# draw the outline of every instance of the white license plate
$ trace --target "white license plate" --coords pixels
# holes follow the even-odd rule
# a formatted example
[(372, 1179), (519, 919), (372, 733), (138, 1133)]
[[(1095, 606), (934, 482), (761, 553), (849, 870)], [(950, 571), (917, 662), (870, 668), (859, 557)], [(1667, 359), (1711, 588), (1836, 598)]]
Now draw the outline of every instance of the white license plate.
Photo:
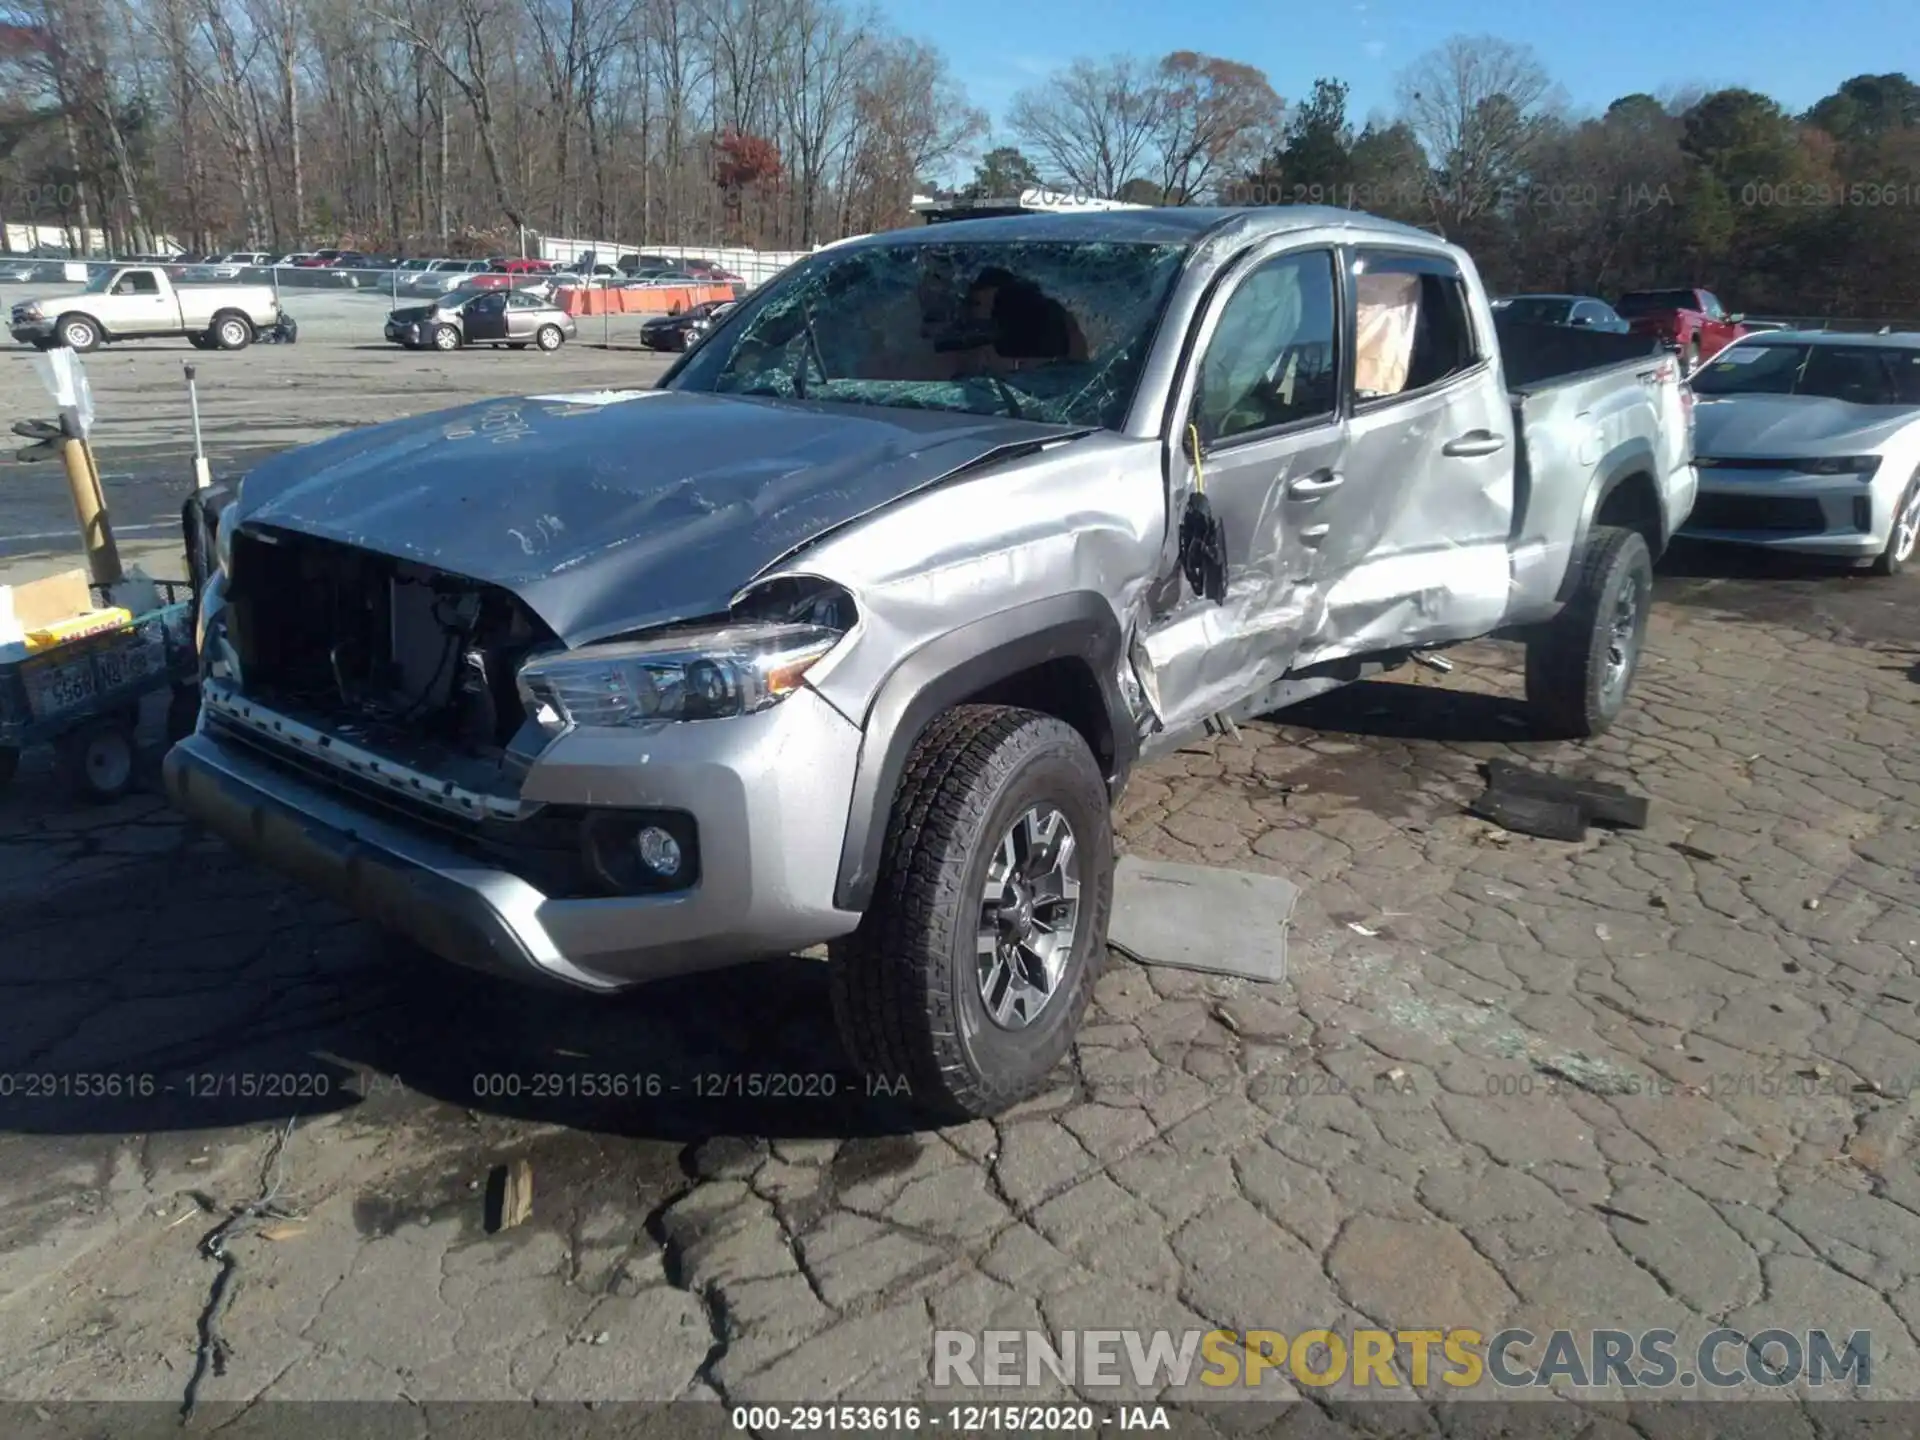
[(163, 668), (165, 661), (164, 645), (156, 629), (144, 630), (136, 643), (123, 643), (99, 654), (96, 661), (99, 680), (103, 687), (110, 690), (148, 678)]
[(97, 693), (94, 669), (89, 661), (84, 660), (63, 665), (31, 670), (25, 678), (30, 708), (36, 718), (45, 719), (82, 706)]

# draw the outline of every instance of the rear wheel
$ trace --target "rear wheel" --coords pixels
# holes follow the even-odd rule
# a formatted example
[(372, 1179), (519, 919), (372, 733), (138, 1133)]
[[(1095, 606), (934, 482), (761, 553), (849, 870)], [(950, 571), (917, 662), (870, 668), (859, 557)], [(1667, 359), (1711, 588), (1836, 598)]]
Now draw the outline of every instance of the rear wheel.
[(854, 1063), (892, 1094), (904, 1081), (916, 1107), (937, 1118), (962, 1119), (995, 1114), (1036, 1092), (1068, 1051), (1103, 961), (1112, 895), (1112, 838), (1108, 796), (1099, 765), (1080, 734), (1052, 716), (1010, 707), (962, 705), (936, 718), (910, 756), (889, 820), (873, 901), (856, 933), (832, 945), (830, 991), (838, 1027)]
[(1920, 471), (1917, 471), (1896, 506), (1887, 546), (1871, 566), (1875, 574), (1889, 577), (1901, 573), (1912, 559), (1920, 538)]
[(80, 797), (103, 802), (121, 798), (131, 789), (134, 777), (134, 738), (132, 726), (125, 719), (100, 720), (61, 738), (54, 746), (62, 775), (69, 788)]
[(542, 351), (550, 352), (559, 349), (564, 340), (564, 335), (558, 326), (549, 324), (541, 327), (536, 334), (536, 343)]
[(1612, 527), (1596, 528), (1585, 547), (1577, 591), (1556, 619), (1541, 627), (1527, 643), (1525, 673), (1527, 701), (1544, 738), (1585, 739), (1604, 733), (1621, 713), (1641, 658), (1652, 590), (1652, 563), (1646, 540), (1636, 532)]
[(221, 350), (236, 351), (246, 348), (254, 339), (253, 326), (245, 317), (234, 315), (224, 315), (216, 319), (210, 333), (214, 345)]
[(210, 336), (202, 334), (191, 334), (186, 337), (191, 347), (201, 350), (210, 350), (215, 348), (215, 343)]

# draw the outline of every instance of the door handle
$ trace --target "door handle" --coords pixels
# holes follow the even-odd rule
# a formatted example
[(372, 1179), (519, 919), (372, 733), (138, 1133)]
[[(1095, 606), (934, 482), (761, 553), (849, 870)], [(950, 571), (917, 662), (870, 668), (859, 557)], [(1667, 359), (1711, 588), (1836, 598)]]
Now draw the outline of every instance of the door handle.
[(1299, 537), (1302, 544), (1309, 547), (1316, 547), (1324, 541), (1330, 530), (1330, 525), (1324, 523), (1303, 529), (1299, 533)]
[(1486, 430), (1475, 430), (1457, 437), (1443, 446), (1442, 454), (1452, 457), (1480, 457), (1494, 454), (1504, 448), (1507, 438)]
[(1288, 487), (1288, 494), (1291, 498), (1302, 499), (1316, 498), (1336, 488), (1343, 483), (1344, 476), (1334, 470), (1321, 469), (1296, 479)]

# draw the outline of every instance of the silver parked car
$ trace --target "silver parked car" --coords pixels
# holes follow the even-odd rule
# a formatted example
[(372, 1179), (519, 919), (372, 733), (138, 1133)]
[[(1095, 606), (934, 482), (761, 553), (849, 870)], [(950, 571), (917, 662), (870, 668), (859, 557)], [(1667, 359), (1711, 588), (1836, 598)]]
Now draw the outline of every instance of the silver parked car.
[(551, 352), (578, 334), (575, 318), (549, 301), (522, 289), (456, 290), (433, 304), (395, 309), (387, 316), (385, 337), (408, 348), (431, 348), (447, 352), (479, 343), (520, 349), (530, 345)]
[(936, 1116), (993, 1114), (1038, 1089), (1068, 1050), (1105, 957), (1115, 851), (1110, 810), (1134, 767), (1205, 732), (1403, 664), (1431, 647), (1492, 635), (1526, 640), (1526, 695), (1545, 734), (1591, 736), (1622, 713), (1642, 648), (1656, 555), (1693, 501), (1685, 391), (1675, 356), (1568, 345), (1563, 371), (1517, 357), (1511, 371), (1470, 257), (1427, 232), (1325, 207), (1014, 216), (880, 233), (808, 256), (730, 312), (654, 388), (536, 395), (413, 417), (264, 461), (220, 513), (204, 600), (201, 726), (164, 763), (171, 797), (216, 832), (451, 960), (597, 993), (829, 943), (832, 1009), (855, 1063)]
[(1745, 337), (1717, 354), (1694, 378), (1700, 495), (1685, 533), (1690, 537), (1847, 559), (1889, 576), (1911, 563), (1920, 535), (1920, 333), (1868, 335), (1780, 331)]

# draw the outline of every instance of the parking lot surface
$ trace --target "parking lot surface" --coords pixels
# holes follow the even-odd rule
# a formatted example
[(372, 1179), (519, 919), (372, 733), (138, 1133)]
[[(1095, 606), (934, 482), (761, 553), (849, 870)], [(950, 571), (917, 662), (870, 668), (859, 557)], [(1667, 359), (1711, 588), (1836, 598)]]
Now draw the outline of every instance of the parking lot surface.
[[(1468, 646), (1454, 673), (1357, 686), (1139, 773), (1120, 810), (1123, 847), (1137, 854), (1282, 874), (1302, 886), (1287, 983), (1274, 988), (1110, 959), (1071, 1064), (1052, 1091), (994, 1122), (920, 1133), (891, 1097), (865, 1094), (836, 1049), (819, 964), (804, 956), (604, 1000), (530, 992), (417, 958), (188, 828), (152, 789), (106, 809), (75, 809), (35, 762), (0, 797), (0, 1397), (180, 1400), (194, 1373), (218, 1267), (199, 1247), (239, 1207), (229, 1305), (215, 1314), (227, 1364), (201, 1380), (199, 1399), (881, 1400), (926, 1395), (936, 1328), (1674, 1329), (1683, 1350), (1717, 1327), (1871, 1332), (1873, 1398), (1920, 1398), (1920, 1184), (1911, 1150), (1920, 1072), (1919, 586), (1686, 552), (1667, 562), (1636, 696), (1614, 734), (1585, 748), (1528, 742), (1514, 651)], [(405, 356), (312, 346), (195, 358), (227, 387), (222, 433), (243, 436), (293, 396), (281, 439), (479, 393), (524, 370), (589, 385), (645, 383), (635, 354)], [(1570, 845), (1509, 835), (1463, 813), (1485, 759), (1506, 754), (1617, 780), (1652, 798), (1650, 826)], [(164, 361), (127, 352), (90, 361), (101, 402), (168, 395)], [(488, 1233), (492, 1172), (524, 1159), (533, 1177), (530, 1217)], [(0, 404), (33, 382), (8, 354)]]
[[(180, 338), (112, 344), (83, 358), (98, 416), (93, 440), (118, 535), (131, 540), (162, 532), (177, 534), (180, 504), (191, 481), (192, 422), (183, 366), (195, 366), (204, 439), (216, 476), (236, 475), (261, 454), (322, 438), (339, 430), (499, 396), (561, 390), (647, 387), (663, 373), (670, 358), (640, 349), (638, 315), (582, 318), (577, 340), (552, 354), (479, 348), (450, 354), (406, 351), (382, 339), (384, 317), (395, 301), (376, 293), (289, 292), (283, 302), (301, 327), (296, 345), (258, 344), (234, 353), (197, 351)], [(0, 460), (0, 555), (20, 555), (66, 544), (73, 528), (71, 506), (58, 464), (21, 465), (9, 446)], [(0, 415), (5, 421), (53, 415), (28, 347), (0, 342)], [(0, 312), (31, 292), (45, 295), (49, 287), (0, 285)]]

